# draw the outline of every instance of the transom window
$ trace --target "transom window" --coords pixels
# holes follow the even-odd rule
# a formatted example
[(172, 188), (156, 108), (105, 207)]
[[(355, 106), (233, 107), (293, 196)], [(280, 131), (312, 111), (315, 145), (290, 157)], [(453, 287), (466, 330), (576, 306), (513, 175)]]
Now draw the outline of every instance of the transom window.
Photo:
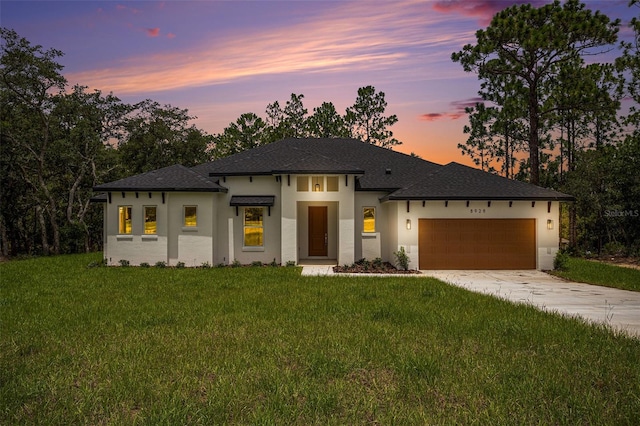
[(119, 206), (119, 231), (118, 229), (119, 234), (132, 234), (132, 206)]
[(157, 234), (157, 206), (144, 206), (144, 234)]
[(196, 227), (197, 225), (197, 206), (184, 206), (184, 226), (187, 227)]
[(298, 176), (297, 179), (297, 191), (300, 192), (308, 192), (309, 190), (309, 180), (308, 176)]
[(365, 207), (363, 210), (363, 232), (375, 232), (375, 207)]
[(339, 178), (336, 176), (329, 176), (325, 179), (327, 179), (327, 191), (332, 192), (336, 192), (340, 189), (338, 188), (339, 184)]
[(246, 207), (244, 210), (244, 247), (262, 247), (264, 244), (263, 235), (264, 237), (264, 226), (263, 217), (264, 209), (256, 207)]

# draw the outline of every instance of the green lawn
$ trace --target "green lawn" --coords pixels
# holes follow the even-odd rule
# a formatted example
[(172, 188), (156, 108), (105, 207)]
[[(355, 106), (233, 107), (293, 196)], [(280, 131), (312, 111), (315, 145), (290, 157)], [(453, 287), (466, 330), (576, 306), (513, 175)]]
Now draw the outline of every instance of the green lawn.
[(456, 288), (430, 278), (300, 277), (298, 268), (223, 268), (219, 269), (87, 268), (100, 254), (7, 262), (1, 265), (0, 424), (372, 424), (636, 424), (640, 410), (640, 341), (599, 327)]
[(567, 269), (563, 271), (551, 271), (555, 275), (572, 281), (581, 282), (634, 291), (640, 291), (640, 270), (612, 265), (604, 263), (573, 257), (568, 259)]

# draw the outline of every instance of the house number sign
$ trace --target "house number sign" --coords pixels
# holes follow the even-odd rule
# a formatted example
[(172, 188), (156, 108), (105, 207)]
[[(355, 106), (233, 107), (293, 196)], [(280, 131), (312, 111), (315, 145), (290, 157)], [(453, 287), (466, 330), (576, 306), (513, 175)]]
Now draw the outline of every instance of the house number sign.
[(486, 213), (486, 209), (484, 208), (472, 208), (474, 209), (470, 209), (470, 213), (473, 214), (482, 214)]

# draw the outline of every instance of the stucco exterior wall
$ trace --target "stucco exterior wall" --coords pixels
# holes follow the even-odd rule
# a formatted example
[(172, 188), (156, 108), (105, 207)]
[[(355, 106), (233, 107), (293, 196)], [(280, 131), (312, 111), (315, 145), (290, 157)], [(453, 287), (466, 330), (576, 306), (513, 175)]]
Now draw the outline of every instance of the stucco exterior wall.
[[(339, 264), (350, 264), (354, 262), (355, 245), (354, 236), (354, 193), (355, 181), (353, 176), (333, 175), (327, 176), (338, 176), (338, 191), (327, 191), (326, 181), (322, 192), (315, 192), (311, 191), (303, 192), (297, 190), (297, 181), (298, 175), (283, 175), (281, 179), (281, 201), (282, 217), (281, 222), (282, 262), (293, 261), (298, 263), (308, 255), (308, 247), (300, 235), (306, 231), (299, 219), (299, 213), (304, 206), (315, 205), (335, 206), (336, 217), (332, 220), (331, 212), (333, 208), (329, 208), (329, 254), (326, 258), (335, 258)], [(332, 244), (335, 248), (335, 257), (333, 257)], [(336, 231), (331, 230), (334, 222)]]
[[(356, 242), (355, 247), (355, 259), (358, 260), (364, 258), (370, 260), (377, 258), (381, 258), (386, 261), (384, 252), (390, 241), (389, 234), (389, 226), (388, 209), (383, 207), (379, 200), (382, 197), (387, 194), (380, 192), (355, 192), (355, 206), (354, 237)], [(375, 232), (364, 232), (364, 207), (371, 207), (375, 208)]]
[[(215, 212), (215, 193), (204, 193), (168, 192), (164, 194), (164, 204), (161, 192), (134, 192), (111, 192), (111, 203), (107, 202), (105, 206), (105, 242), (104, 257), (109, 265), (119, 265), (121, 260), (126, 260), (132, 265), (147, 263), (151, 265), (161, 261), (173, 266), (178, 262), (184, 262), (186, 266), (199, 266), (205, 262), (211, 263), (213, 258), (213, 243), (215, 239), (215, 228), (214, 224)], [(119, 217), (118, 210), (119, 206), (132, 206), (132, 234), (118, 234), (119, 226)], [(144, 206), (156, 206), (157, 234), (144, 234)], [(184, 205), (197, 206), (197, 226), (193, 228), (183, 227)]]
[[(187, 266), (199, 266), (207, 261), (210, 265), (213, 259), (214, 223), (214, 193), (194, 193), (176, 192), (167, 194), (167, 201), (169, 213), (169, 264), (174, 265), (179, 262), (183, 262)], [(197, 227), (184, 227), (184, 206), (197, 206)]]
[[(275, 176), (239, 176), (237, 177), (228, 177), (219, 181), (221, 185), (228, 188), (228, 192), (219, 194), (218, 215), (217, 220), (218, 234), (216, 263), (232, 264), (235, 260), (245, 265), (258, 260), (266, 264), (275, 261), (281, 263), (281, 223), (280, 216), (282, 211), (280, 206), (281, 200), (281, 184)], [(263, 247), (244, 247), (244, 206), (238, 206), (236, 216), (236, 206), (230, 206), (231, 196), (257, 196), (259, 195), (270, 195), (275, 196), (274, 206), (270, 207), (270, 216), (268, 207), (264, 207), (263, 216)]]
[[(531, 201), (513, 201), (510, 208), (509, 201), (491, 201), (490, 207), (487, 201), (469, 201), (469, 207), (466, 201), (449, 201), (446, 207), (444, 201), (426, 201), (423, 206), (423, 201), (412, 201), (409, 205), (409, 212), (407, 212), (407, 201), (389, 202), (389, 204), (394, 204), (397, 217), (393, 220), (398, 238), (394, 251), (404, 246), (410, 260), (410, 267), (414, 269), (418, 267), (419, 256), (418, 239), (418, 219), (442, 218), (453, 219), (477, 219), (510, 218), (535, 219), (536, 225), (536, 233), (537, 269), (545, 270), (553, 268), (553, 260), (559, 248), (559, 205), (558, 201), (552, 201), (549, 213), (547, 201), (537, 201), (533, 207)], [(553, 221), (553, 229), (547, 229), (547, 220)], [(406, 230), (406, 222), (408, 218), (411, 222), (411, 230)]]

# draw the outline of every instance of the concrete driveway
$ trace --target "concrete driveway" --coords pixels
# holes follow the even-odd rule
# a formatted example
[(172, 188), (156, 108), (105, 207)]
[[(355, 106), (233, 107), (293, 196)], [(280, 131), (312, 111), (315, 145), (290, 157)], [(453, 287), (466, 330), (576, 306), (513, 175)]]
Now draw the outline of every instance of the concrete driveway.
[(543, 310), (582, 317), (588, 321), (606, 324), (612, 327), (626, 332), (630, 335), (640, 338), (640, 292), (635, 292), (573, 282), (568, 282), (540, 271), (420, 271), (425, 275), (434, 277), (449, 283), (472, 291), (491, 295), (515, 302), (531, 304)]

